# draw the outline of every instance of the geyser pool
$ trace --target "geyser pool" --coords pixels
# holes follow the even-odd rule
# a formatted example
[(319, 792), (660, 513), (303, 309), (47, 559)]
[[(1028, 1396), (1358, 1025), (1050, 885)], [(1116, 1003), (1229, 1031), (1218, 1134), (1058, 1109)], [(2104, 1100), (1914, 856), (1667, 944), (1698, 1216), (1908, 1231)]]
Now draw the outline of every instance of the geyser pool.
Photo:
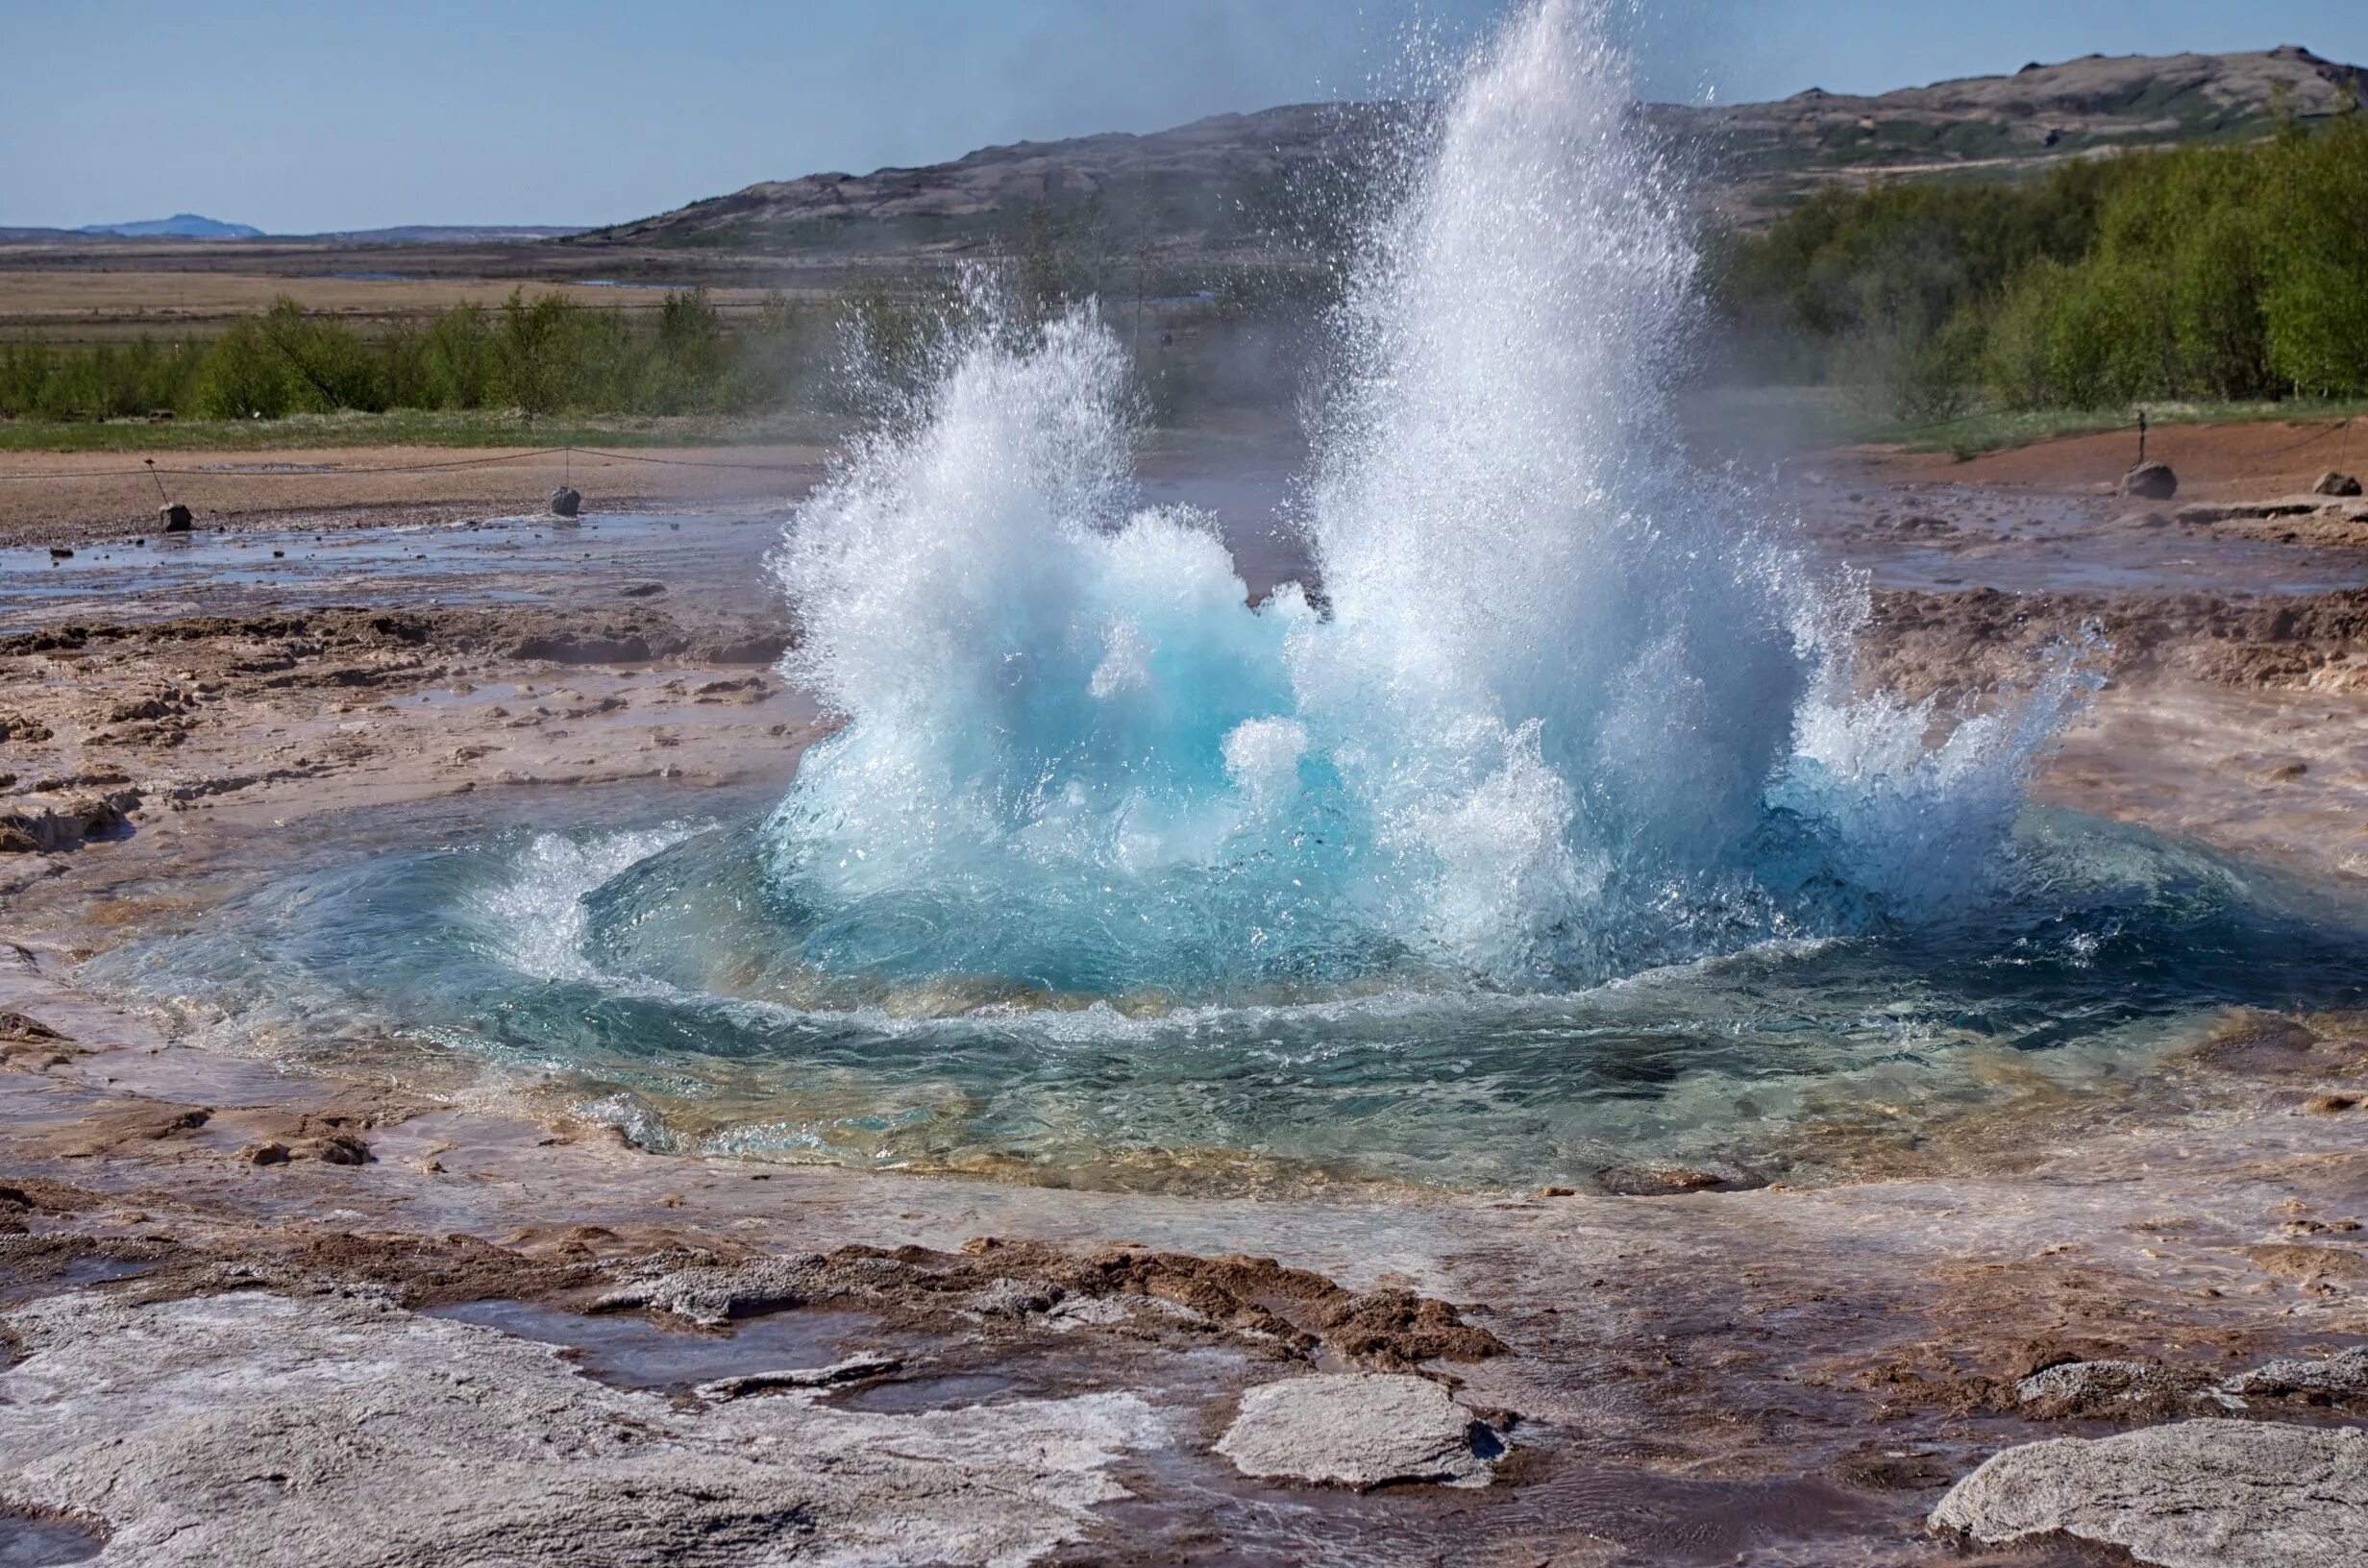
[(251, 896), (207, 935), (127, 947), (93, 968), (99, 978), (216, 1003), (226, 1035), (424, 1040), (546, 1078), (654, 1145), (1103, 1172), (1283, 1167), (1454, 1182), (1534, 1181), (1657, 1156), (1814, 1163), (1805, 1132), (1885, 1105), (1929, 1115), (1995, 1092), (1994, 1056), (2049, 1047), (2070, 1072), (2111, 1075), (2219, 1005), (2356, 998), (2363, 972), (2357, 929), (2236, 868), (2132, 833), (2024, 809), (2025, 783), (2088, 689), (2074, 655), (1962, 713), (1862, 694), (1849, 655), (1864, 589), (1809, 566), (1750, 495), (1690, 468), (1671, 438), (1670, 388), (1692, 331), (1694, 262), (1682, 198), (1630, 125), (1628, 70), (1586, 4), (1546, 0), (1476, 59), (1369, 235), (1345, 296), (1302, 510), (1321, 600), (1289, 585), (1254, 608), (1207, 519), (1136, 503), (1125, 354), (1090, 306), (1027, 326), (978, 284), (938, 348), (934, 375), (797, 510), (777, 562), (804, 631), (785, 669), (845, 721), (760, 821), (625, 834), (524, 833), (300, 876)]

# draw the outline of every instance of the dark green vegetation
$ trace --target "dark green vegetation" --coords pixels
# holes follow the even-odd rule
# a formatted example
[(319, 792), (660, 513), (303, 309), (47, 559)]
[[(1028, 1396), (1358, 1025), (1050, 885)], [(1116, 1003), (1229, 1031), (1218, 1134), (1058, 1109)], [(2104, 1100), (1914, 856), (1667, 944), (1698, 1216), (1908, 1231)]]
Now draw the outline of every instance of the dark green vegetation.
[(1732, 234), (1714, 246), (1713, 290), (1735, 334), (1734, 369), (1746, 379), (1847, 385), (1900, 419), (1945, 419), (1976, 410), (2098, 409), (2149, 402), (2322, 399), (2368, 395), (2368, 116), (2352, 112), (2310, 132), (2291, 124), (2264, 142), (2134, 153), (2066, 164), (2024, 183), (1909, 183), (1820, 194), (1761, 234)]
[[(211, 334), (92, 343), (0, 340), (0, 450), (195, 450), (344, 444), (588, 446), (825, 440), (887, 414), (927, 380), (932, 347), (969, 304), (951, 269), (898, 274), (850, 272), (834, 294), (796, 301), (776, 294), (759, 309), (723, 316), (698, 288), (670, 293), (656, 311), (586, 306), (554, 295), (489, 307), (467, 304), (396, 320), (376, 333), (284, 299), (261, 315), (235, 320)], [(1179, 299), (1140, 299), (1116, 291), (1108, 254), (1048, 223), (981, 272), (1024, 326), (1092, 299), (1136, 360), (1142, 415), (1156, 428), (1271, 436), (1314, 353), (1311, 342), (1333, 282), (1302, 268), (1282, 279), (1237, 267), (1209, 290)]]
[(517, 291), (497, 309), (467, 304), (405, 322), (375, 339), (287, 299), (212, 337), (64, 347), (37, 340), (0, 344), (0, 416), (49, 421), (95, 421), (165, 411), (196, 421), (279, 420), (291, 415), (345, 412), (511, 410), (530, 417), (564, 414), (709, 415), (737, 413), (782, 404), (826, 360), (833, 326), (829, 313), (776, 299), (743, 331), (728, 332), (703, 289), (669, 293), (652, 321), (573, 304), (555, 294), (530, 301)]

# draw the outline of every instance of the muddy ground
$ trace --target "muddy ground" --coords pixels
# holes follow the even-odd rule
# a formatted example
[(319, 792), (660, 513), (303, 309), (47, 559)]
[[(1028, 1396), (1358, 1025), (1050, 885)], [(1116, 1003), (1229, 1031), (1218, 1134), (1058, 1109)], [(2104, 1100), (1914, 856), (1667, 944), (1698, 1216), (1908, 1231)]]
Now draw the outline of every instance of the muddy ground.
[[(2230, 1015), (2128, 1100), (2071, 1099), (2040, 1080), (1990, 1110), (1909, 1136), (1859, 1128), (1886, 1180), (1717, 1191), (1688, 1170), (1635, 1171), (1596, 1191), (1344, 1191), (1303, 1198), (1081, 1191), (657, 1156), (548, 1108), (369, 1064), (298, 1073), (212, 1054), (76, 989), (74, 965), (154, 922), (196, 922), (241, 876), (411, 807), (522, 813), (553, 800), (760, 800), (780, 789), (823, 721), (770, 667), (796, 628), (760, 572), (797, 476), (773, 488), (558, 524), (456, 495), (407, 499), (442, 524), (407, 532), (256, 511), (169, 560), (122, 544), (111, 505), (54, 500), (78, 556), (0, 560), (0, 1561), (1434, 1563), (2028, 1564), (2196, 1560), (2095, 1522), (1993, 1546), (1926, 1528), (1944, 1491), (2001, 1449), (2210, 1415), (2322, 1431), (2368, 1421), (2368, 1391), (2331, 1360), (2368, 1335), (2368, 1017)], [(2039, 784), (2041, 796), (2345, 882), (2368, 875), (2368, 565), (2341, 516), (2146, 522), (2063, 453), (1991, 478), (1862, 453), (1793, 480), (1817, 545), (1874, 576), (1862, 679), (1967, 698), (2093, 624), (2110, 683)], [(1353, 1482), (1246, 1474), (1217, 1449), (1254, 1384), (1361, 1372), (1434, 1383), (1460, 1406), (1447, 1438), (1410, 1443), (1403, 1384), (1336, 1384), (1348, 1410), (1297, 1447), (1356, 1442)], [(2238, 1531), (2210, 1561), (2349, 1561)], [(2331, 1482), (2321, 1508), (2342, 1530), (2359, 1521)]]
[(0, 546), (86, 550), (160, 536), (159, 508), (168, 500), (190, 507), (198, 529), (324, 529), (407, 526), (544, 510), (553, 489), (569, 483), (600, 508), (721, 506), (768, 501), (809, 484), (820, 474), (825, 453), (809, 446), (638, 448), (605, 456), (523, 446), (481, 448), (346, 447), (245, 453), (0, 453)]

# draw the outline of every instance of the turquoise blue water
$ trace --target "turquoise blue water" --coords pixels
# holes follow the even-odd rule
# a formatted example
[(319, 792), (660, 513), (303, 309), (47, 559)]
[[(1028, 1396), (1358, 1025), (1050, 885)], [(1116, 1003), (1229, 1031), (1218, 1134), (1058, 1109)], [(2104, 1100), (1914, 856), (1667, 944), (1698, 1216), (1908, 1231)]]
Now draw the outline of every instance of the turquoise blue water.
[(2368, 912), (2206, 853), (2068, 813), (2032, 812), (2009, 846), (2018, 893), (1908, 930), (1830, 940), (1778, 939), (1584, 988), (1508, 990), (1369, 955), (1352, 976), (1233, 981), (1218, 992), (1055, 992), (1024, 978), (910, 973), (851, 955), (838, 923), (784, 901), (761, 872), (764, 821), (560, 832), (525, 828), (294, 875), (243, 895), (190, 933), (117, 948), (89, 966), (91, 979), (139, 996), (199, 998), (218, 1042), (289, 1059), (378, 1060), (398, 1075), (423, 1069), (420, 1049), (478, 1062), (657, 1147), (855, 1164), (978, 1168), (1072, 1183), (1393, 1178), (1459, 1188), (1589, 1181), (1605, 1169), (1664, 1161), (1724, 1162), (1760, 1176), (1844, 1173), (1875, 1144), (1918, 1137), (2045, 1078), (2121, 1100), (2145, 1089), (2160, 1047), (2191, 1039), (2229, 1006), (2310, 1009), (2368, 1004)]

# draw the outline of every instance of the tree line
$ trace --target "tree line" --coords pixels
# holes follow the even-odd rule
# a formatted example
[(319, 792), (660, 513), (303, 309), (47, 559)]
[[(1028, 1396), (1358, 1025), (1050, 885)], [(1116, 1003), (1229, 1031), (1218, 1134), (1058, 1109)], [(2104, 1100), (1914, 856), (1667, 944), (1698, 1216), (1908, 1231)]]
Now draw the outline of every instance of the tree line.
[(1709, 247), (1711, 294), (1729, 331), (1729, 371), (1745, 380), (1838, 384), (1865, 390), (1896, 416), (1942, 418), (1974, 409), (2103, 408), (2158, 400), (2239, 400), (2368, 395), (2368, 116), (2353, 112), (2313, 133), (2290, 124), (2266, 142), (2135, 153), (2068, 163), (2024, 183), (1922, 182), (1822, 192), (1762, 233), (1726, 234)]
[(773, 296), (745, 330), (729, 331), (703, 288), (668, 293), (653, 317), (637, 320), (622, 308), (581, 306), (555, 293), (529, 300), (518, 290), (497, 307), (463, 303), (369, 338), (334, 317), (311, 313), (288, 297), (213, 337), (62, 346), (33, 339), (0, 344), (0, 415), (73, 421), (136, 416), (168, 409), (184, 417), (225, 421), (346, 411), (506, 409), (539, 415), (566, 412), (647, 414), (728, 413), (778, 404), (827, 355), (832, 313)]

